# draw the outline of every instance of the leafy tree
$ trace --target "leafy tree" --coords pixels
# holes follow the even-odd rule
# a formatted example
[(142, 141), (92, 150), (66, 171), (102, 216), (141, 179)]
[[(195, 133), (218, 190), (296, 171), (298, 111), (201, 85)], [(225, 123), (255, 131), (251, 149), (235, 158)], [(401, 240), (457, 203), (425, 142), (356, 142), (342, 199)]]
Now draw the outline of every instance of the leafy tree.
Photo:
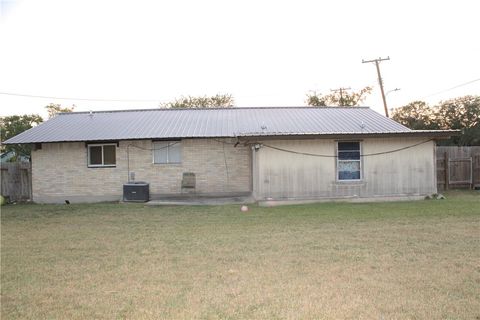
[(230, 94), (219, 94), (210, 97), (204, 96), (197, 97), (187, 96), (183, 96), (171, 102), (163, 103), (159, 107), (166, 108), (226, 108), (233, 107), (234, 103), (234, 97)]
[(327, 101), (326, 97), (321, 94), (316, 92), (317, 91), (313, 91), (309, 93), (307, 93), (307, 97), (306, 101), (307, 105), (312, 106), (320, 107), (327, 106)]
[(439, 117), (439, 124), (442, 129), (462, 129), (462, 135), (458, 137), (452, 137), (451, 142), (457, 145), (480, 145), (480, 96), (473, 96), (469, 95), (444, 101), (443, 101), (437, 106), (437, 110)]
[(420, 130), (445, 129), (457, 129), (462, 130), (462, 135), (453, 137), (449, 140), (440, 143), (444, 145), (480, 145), (480, 96), (464, 96), (440, 102), (438, 105), (432, 107), (421, 101), (416, 101), (395, 110), (391, 116), (394, 120), (412, 129)]
[[(16, 115), (12, 116), (0, 117), (0, 133), (2, 142), (25, 131), (44, 121), (39, 115), (35, 114), (30, 115), (24, 115), (20, 116)], [(15, 160), (20, 156), (25, 156), (29, 157), (31, 153), (31, 146), (27, 145), (19, 145), (2, 145), (2, 151), (7, 151), (5, 152), (14, 151), (15, 153)]]
[(50, 103), (49, 105), (45, 106), (45, 107), (47, 110), (49, 119), (54, 117), (59, 113), (69, 112), (73, 112), (75, 105), (74, 105), (71, 107), (63, 107), (59, 104)]
[(472, 128), (479, 124), (480, 120), (480, 96), (469, 96), (471, 95), (440, 102), (438, 109), (438, 114), (441, 115), (440, 119), (440, 126), (445, 129), (467, 129)]
[(431, 130), (440, 129), (440, 126), (437, 120), (437, 115), (434, 109), (432, 108), (426, 103), (422, 101), (414, 101), (403, 107), (395, 109), (392, 114), (392, 119), (407, 127), (411, 129), (418, 130)]
[[(465, 129), (460, 137), (452, 137), (453, 141), (452, 142), (457, 145), (463, 145), (480, 146), (480, 123), (477, 123), (476, 125), (467, 129)], [(457, 143), (455, 143), (455, 140), (457, 140)]]
[(314, 91), (307, 94), (307, 98), (306, 103), (310, 106), (357, 106), (365, 100), (366, 96), (372, 92), (372, 87), (368, 86), (357, 92), (352, 92), (350, 93), (346, 91), (348, 89), (336, 90), (330, 94), (324, 95), (320, 94)]

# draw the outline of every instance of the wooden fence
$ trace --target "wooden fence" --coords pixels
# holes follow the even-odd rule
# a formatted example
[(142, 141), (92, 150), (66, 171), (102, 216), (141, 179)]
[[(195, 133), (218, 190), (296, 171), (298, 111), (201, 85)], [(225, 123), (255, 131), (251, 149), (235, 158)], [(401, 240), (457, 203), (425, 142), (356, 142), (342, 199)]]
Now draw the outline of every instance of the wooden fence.
[(27, 162), (14, 162), (8, 163), (1, 163), (1, 194), (9, 199), (9, 201), (24, 201), (32, 199), (32, 185), (31, 164)]
[(437, 186), (438, 190), (446, 190), (454, 188), (472, 188), (476, 186), (480, 186), (480, 146), (464, 147), (437, 147), (436, 155), (437, 161)]

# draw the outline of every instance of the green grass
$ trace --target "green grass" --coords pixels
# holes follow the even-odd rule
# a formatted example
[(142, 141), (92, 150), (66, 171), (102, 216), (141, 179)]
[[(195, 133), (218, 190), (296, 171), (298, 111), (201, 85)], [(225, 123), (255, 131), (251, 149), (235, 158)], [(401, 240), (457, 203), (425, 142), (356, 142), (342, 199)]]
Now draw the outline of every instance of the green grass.
[(196, 207), (150, 207), (139, 204), (53, 205), (11, 205), (1, 208), (1, 319), (192, 319), (480, 319), (480, 192), (449, 192), (446, 200), (366, 204), (334, 203), (266, 208), (252, 206), (247, 213), (241, 213), (238, 206)]

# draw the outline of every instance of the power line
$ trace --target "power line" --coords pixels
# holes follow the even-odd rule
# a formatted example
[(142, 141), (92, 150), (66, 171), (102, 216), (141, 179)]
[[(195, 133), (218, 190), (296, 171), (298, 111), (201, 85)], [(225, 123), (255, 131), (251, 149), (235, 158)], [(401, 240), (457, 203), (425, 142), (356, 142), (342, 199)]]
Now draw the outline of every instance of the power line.
[[(310, 156), (318, 157), (333, 158), (337, 158), (337, 155), (329, 155), (317, 154), (301, 152), (285, 149), (272, 146), (262, 143), (263, 146), (280, 151), (295, 154)], [(362, 154), (359, 156), (364, 157), (365, 157), (381, 155), (398, 152), (404, 150), (412, 148), (419, 145), (433, 141), (433, 139), (428, 139), (430, 140), (423, 141), (415, 144), (400, 148), (383, 152), (374, 153), (366, 154)]]
[(455, 86), (447, 89), (442, 90), (420, 98), (420, 100), (436, 95), (453, 90), (454, 89), (467, 85), (475, 82), (480, 81), (480, 78), (479, 78), (472, 80)]
[(84, 98), (61, 97), (50, 96), (36, 95), (17, 93), (4, 92), (0, 92), (0, 95), (5, 95), (22, 97), (33, 98), (51, 99), (58, 100), (74, 100), (89, 101), (112, 102), (158, 102), (156, 103), (163, 101), (160, 99), (106, 99)]

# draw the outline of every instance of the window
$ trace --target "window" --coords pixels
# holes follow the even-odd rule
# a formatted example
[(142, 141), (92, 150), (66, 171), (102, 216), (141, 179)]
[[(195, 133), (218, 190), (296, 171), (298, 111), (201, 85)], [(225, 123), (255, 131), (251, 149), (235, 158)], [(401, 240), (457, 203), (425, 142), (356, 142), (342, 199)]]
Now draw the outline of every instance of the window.
[(181, 141), (158, 141), (153, 143), (153, 158), (154, 163), (158, 164), (162, 164), (181, 163)]
[(94, 145), (88, 145), (88, 167), (114, 167), (116, 164), (116, 144), (96, 144)]
[(360, 142), (338, 142), (337, 155), (337, 164), (338, 180), (361, 180), (361, 170), (360, 147)]

